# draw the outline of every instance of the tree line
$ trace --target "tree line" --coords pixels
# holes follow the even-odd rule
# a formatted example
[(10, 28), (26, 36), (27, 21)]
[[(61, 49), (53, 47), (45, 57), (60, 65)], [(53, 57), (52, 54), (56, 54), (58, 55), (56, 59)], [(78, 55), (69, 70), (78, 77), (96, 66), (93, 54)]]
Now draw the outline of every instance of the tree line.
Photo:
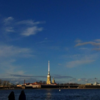
[(3, 80), (0, 79), (0, 87), (8, 87), (12, 85), (9, 81)]

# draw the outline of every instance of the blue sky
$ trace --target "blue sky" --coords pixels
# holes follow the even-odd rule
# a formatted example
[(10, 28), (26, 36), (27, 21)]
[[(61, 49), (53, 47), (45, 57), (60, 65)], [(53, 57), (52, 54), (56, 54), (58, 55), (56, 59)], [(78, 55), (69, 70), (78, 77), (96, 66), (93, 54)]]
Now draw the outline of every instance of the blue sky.
[(48, 60), (50, 60), (50, 69), (51, 77), (54, 78), (57, 83), (61, 82), (65, 83), (69, 82), (86, 83), (86, 82), (93, 83), (96, 81), (100, 82), (100, 78), (99, 73), (100, 68), (99, 64), (100, 58), (100, 0), (28, 0), (30, 1), (24, 0), (17, 0), (15, 1), (11, 0), (5, 1), (7, 0), (2, 0), (0, 3), (0, 78), (9, 80), (14, 83), (18, 82), (23, 83), (24, 78), (28, 82), (33, 82), (41, 80), (46, 81), (47, 70), (48, 66)]

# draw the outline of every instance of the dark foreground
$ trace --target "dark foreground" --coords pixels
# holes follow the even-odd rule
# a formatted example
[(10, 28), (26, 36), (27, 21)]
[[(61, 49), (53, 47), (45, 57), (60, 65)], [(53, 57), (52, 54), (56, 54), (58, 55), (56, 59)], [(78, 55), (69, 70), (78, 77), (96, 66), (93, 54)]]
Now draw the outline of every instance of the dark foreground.
[[(24, 91), (26, 96), (26, 100), (100, 100), (100, 89), (61, 89), (61, 91), (58, 90), (60, 89), (25, 89)], [(19, 98), (19, 96), (22, 90), (0, 90), (0, 100), (8, 100), (8, 95), (12, 92), (10, 91), (14, 91), (15, 96), (15, 100), (18, 100)]]

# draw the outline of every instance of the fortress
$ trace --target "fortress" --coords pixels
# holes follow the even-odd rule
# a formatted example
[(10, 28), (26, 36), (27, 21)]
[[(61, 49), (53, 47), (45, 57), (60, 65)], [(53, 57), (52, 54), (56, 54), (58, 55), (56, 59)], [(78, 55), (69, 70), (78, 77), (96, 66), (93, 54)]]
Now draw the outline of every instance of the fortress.
[[(100, 89), (100, 83), (99, 85), (96, 81), (95, 84), (90, 83), (84, 84), (70, 83), (59, 84), (55, 83), (54, 77), (51, 83), (50, 69), (50, 61), (48, 61), (48, 68), (47, 81), (45, 83), (39, 82), (29, 83), (25, 83), (25, 82), (24, 80), (24, 84), (20, 85), (22, 84), (18, 84), (15, 88), (14, 86), (14, 90), (16, 88), (29, 89), (45, 88), (57, 88), (70, 89)], [(9, 88), (7, 87), (0, 87), (3, 88)]]

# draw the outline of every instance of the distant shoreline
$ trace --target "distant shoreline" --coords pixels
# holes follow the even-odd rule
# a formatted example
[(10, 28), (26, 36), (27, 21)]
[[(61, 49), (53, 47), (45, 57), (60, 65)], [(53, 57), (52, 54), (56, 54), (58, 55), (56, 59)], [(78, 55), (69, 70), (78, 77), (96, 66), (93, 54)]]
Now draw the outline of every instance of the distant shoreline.
[(0, 89), (1, 90), (24, 90), (35, 89), (39, 89), (37, 90), (41, 89), (39, 90), (43, 89), (47, 90), (45, 89), (53, 89), (51, 90), (56, 89), (68, 89), (66, 90), (71, 89), (78, 89), (76, 90), (85, 89), (100, 89), (100, 88), (28, 88), (24, 89), (20, 88), (12, 88), (8, 89), (7, 88), (3, 89)]

